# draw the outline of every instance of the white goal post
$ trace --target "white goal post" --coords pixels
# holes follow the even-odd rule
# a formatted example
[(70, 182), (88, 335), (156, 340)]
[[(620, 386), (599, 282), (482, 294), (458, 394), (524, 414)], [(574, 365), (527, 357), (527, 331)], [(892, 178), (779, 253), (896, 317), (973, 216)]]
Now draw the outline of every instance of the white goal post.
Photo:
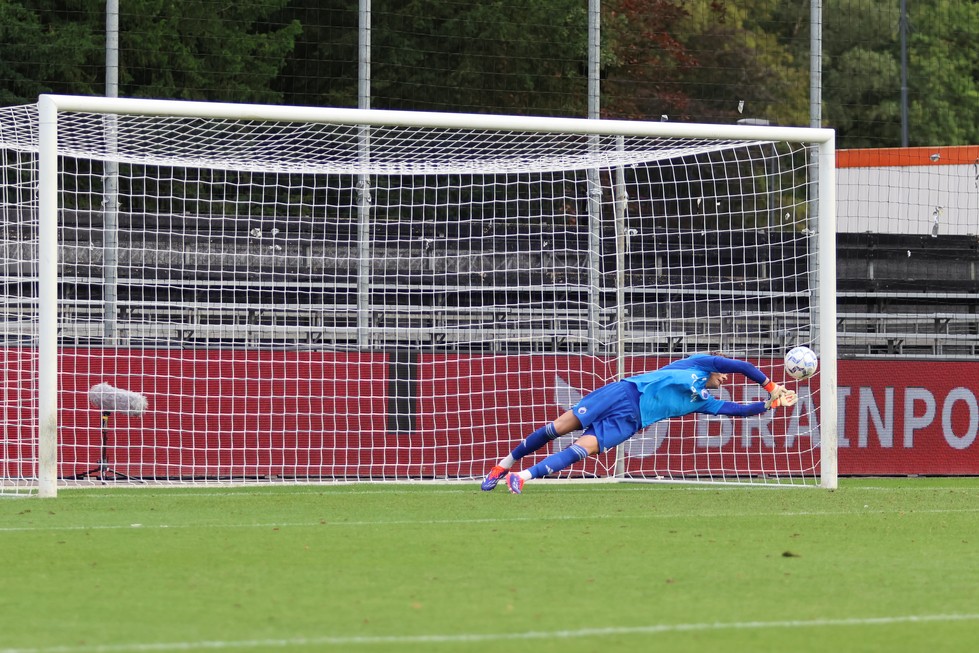
[[(810, 380), (789, 383), (802, 397), (794, 409), (743, 420), (702, 416), (655, 425), (612, 452), (568, 471), (567, 476), (836, 488), (835, 133), (822, 129), (358, 110), (46, 95), (36, 105), (37, 202), (5, 189), (3, 211), (36, 216), (37, 294), (21, 308), (28, 333), (4, 326), (5, 354), (26, 356), (37, 369), (35, 427), (10, 430), (31, 443), (4, 447), (4, 486), (35, 486), (40, 496), (52, 496), (65, 484), (475, 480), (531, 431), (561, 413), (579, 396), (616, 378), (652, 369), (691, 353), (717, 350), (751, 362), (782, 382), (782, 355), (794, 345), (809, 345), (820, 355), (820, 372)], [(135, 415), (92, 400), (90, 389), (101, 383), (146, 397), (149, 407)], [(763, 390), (736, 378), (722, 395), (736, 401), (756, 401)], [(10, 460), (12, 449), (37, 458), (28, 475)], [(5, 161), (34, 156), (21, 142)], [(5, 123), (24, 114), (0, 113), (0, 148)], [(7, 418), (16, 413), (5, 388)]]

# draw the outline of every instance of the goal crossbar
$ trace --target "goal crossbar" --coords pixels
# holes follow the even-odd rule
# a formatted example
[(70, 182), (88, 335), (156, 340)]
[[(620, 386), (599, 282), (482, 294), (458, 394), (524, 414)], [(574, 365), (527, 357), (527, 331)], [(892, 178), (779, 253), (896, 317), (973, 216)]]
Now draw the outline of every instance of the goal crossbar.
[(39, 110), (54, 112), (89, 112), (101, 114), (224, 118), (239, 120), (257, 120), (355, 125), (540, 132), (546, 133), (597, 134), (616, 136), (637, 136), (723, 139), (820, 143), (834, 143), (835, 133), (833, 129), (752, 125), (731, 125), (620, 120), (597, 120), (580, 118), (385, 110), (377, 109), (328, 108), (126, 98), (108, 98), (91, 96), (41, 95), (38, 102)]

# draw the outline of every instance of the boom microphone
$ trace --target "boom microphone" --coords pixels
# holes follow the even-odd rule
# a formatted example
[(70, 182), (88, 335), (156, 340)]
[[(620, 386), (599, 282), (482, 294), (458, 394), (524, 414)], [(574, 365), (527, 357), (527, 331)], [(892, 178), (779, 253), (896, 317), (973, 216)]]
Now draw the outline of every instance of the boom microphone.
[(149, 404), (146, 397), (139, 393), (116, 388), (107, 383), (101, 383), (90, 388), (88, 395), (90, 403), (95, 407), (100, 409), (103, 413), (114, 412), (137, 417), (143, 414)]

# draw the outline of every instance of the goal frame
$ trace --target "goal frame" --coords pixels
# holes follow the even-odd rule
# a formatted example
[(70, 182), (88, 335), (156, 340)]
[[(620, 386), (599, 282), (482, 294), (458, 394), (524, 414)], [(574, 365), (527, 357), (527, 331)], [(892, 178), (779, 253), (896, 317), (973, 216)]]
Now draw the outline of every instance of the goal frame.
[(820, 356), (820, 488), (837, 488), (837, 440), (836, 257), (835, 134), (833, 129), (750, 125), (729, 125), (539, 117), (303, 107), (57, 95), (41, 95), (38, 100), (39, 167), (38, 172), (39, 228), (39, 259), (38, 496), (51, 497), (57, 496), (58, 434), (58, 268), (59, 164), (58, 131), (59, 114), (67, 112), (213, 118), (343, 124), (348, 125), (429, 128), (456, 128), (614, 136), (728, 139), (815, 144), (816, 189), (816, 244), (814, 258), (816, 296), (813, 303), (818, 314), (813, 326)]

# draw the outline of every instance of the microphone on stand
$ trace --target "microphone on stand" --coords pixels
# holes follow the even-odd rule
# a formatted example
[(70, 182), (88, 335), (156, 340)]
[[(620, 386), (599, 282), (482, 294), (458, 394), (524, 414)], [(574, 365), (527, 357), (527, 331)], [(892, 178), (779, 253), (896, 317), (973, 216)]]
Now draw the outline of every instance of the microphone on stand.
[(147, 408), (148, 404), (147, 398), (139, 393), (113, 387), (107, 383), (100, 383), (89, 390), (88, 397), (91, 404), (105, 413), (116, 412), (135, 417), (141, 416)]
[(128, 479), (131, 477), (110, 468), (107, 457), (107, 444), (109, 428), (109, 417), (114, 412), (133, 417), (139, 417), (145, 412), (148, 406), (148, 399), (140, 393), (124, 390), (103, 382), (92, 387), (87, 394), (90, 404), (100, 410), (101, 424), (101, 453), (99, 466), (71, 477), (76, 479), (94, 476), (103, 482), (110, 480)]

